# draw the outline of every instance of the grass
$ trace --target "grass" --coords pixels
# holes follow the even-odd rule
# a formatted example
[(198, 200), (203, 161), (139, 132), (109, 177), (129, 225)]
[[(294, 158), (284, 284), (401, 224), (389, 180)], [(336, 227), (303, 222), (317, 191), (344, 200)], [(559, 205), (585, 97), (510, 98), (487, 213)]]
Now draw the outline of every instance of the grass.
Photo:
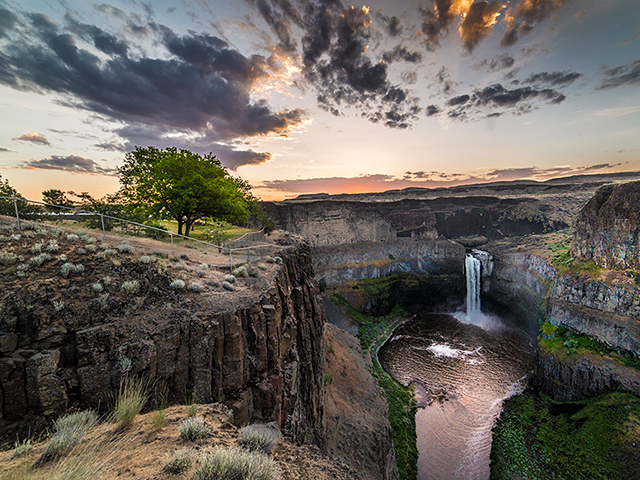
[(49, 441), (45, 450), (38, 462), (42, 463), (57, 459), (67, 454), (81, 441), (87, 430), (97, 422), (97, 416), (94, 411), (88, 410), (60, 417), (54, 424), (54, 432)]
[(540, 348), (563, 355), (583, 355), (587, 352), (591, 352), (612, 358), (620, 364), (640, 369), (640, 359), (631, 352), (621, 352), (602, 343), (593, 338), (572, 331), (565, 327), (559, 327), (546, 321), (541, 328), (541, 334), (538, 338)]
[(181, 448), (174, 453), (166, 463), (164, 467), (165, 470), (172, 474), (177, 475), (183, 474), (185, 472), (190, 468), (193, 462), (194, 457), (194, 453), (192, 449), (186, 448)]
[[(257, 230), (253, 229), (249, 229), (242, 227), (233, 226), (224, 232), (225, 239), (232, 240), (250, 232), (256, 232)], [(190, 237), (206, 241), (205, 231), (207, 227), (196, 223), (190, 233)], [(161, 225), (169, 231), (175, 234), (178, 232), (178, 226), (176, 221), (160, 221)], [(182, 239), (174, 238), (174, 242), (178, 242)]]
[(238, 443), (242, 449), (254, 452), (269, 453), (276, 447), (281, 438), (281, 433), (276, 425), (260, 424), (253, 424), (242, 428), (239, 432), (239, 438)]
[(506, 402), (501, 416), (494, 429), (491, 456), (491, 478), (496, 480), (516, 478), (553, 478), (578, 479), (636, 478), (640, 463), (632, 443), (637, 440), (637, 432), (640, 427), (640, 398), (632, 394), (623, 392), (611, 392), (580, 402), (556, 402), (546, 396), (529, 393), (513, 398)]
[(180, 427), (180, 434), (181, 438), (191, 441), (197, 440), (203, 437), (211, 432), (211, 430), (207, 425), (205, 421), (202, 417), (189, 417), (183, 421)]
[(278, 478), (278, 468), (276, 463), (271, 457), (258, 453), (247, 452), (239, 449), (216, 448), (218, 449), (204, 452), (199, 461), (200, 465), (193, 476), (193, 480), (228, 480), (232, 479), (253, 480), (272, 480)]
[(132, 426), (136, 416), (140, 413), (146, 402), (146, 383), (141, 380), (126, 377), (121, 381), (112, 416), (113, 422), (117, 424), (119, 430), (123, 430)]

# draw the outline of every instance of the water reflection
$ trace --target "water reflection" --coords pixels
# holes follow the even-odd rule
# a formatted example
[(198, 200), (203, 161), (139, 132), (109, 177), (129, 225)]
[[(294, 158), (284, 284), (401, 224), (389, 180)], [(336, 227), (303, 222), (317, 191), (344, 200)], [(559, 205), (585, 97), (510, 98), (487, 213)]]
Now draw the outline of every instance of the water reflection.
[(419, 456), (418, 465), (418, 479), (489, 479), (489, 459), (492, 426), (501, 409), (502, 401), (520, 390), (522, 382), (532, 367), (533, 350), (528, 339), (524, 334), (504, 326), (495, 318), (483, 328), (476, 325), (464, 323), (449, 315), (425, 314), (412, 320), (397, 328), (392, 337), (379, 351), (380, 363), (392, 376), (405, 385), (414, 384), (420, 406), (416, 418)]

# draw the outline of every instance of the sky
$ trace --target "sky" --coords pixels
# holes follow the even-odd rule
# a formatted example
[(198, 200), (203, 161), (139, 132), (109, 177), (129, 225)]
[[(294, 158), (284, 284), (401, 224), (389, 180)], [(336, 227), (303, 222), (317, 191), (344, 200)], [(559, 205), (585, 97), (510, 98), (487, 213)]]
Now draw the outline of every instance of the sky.
[(212, 152), (232, 173), (250, 182), (255, 195), (265, 200), (279, 200), (309, 193), (355, 193), (521, 179), (543, 180), (567, 175), (640, 170), (640, 2), (636, 0), (521, 0), (503, 1), (442, 0), (347, 3), (336, 0), (182, 0), (178, 1), (0, 0), (0, 175), (28, 199), (41, 200), (41, 192), (52, 188), (101, 196), (118, 190), (117, 168), (135, 147), (178, 147), (204, 154)]

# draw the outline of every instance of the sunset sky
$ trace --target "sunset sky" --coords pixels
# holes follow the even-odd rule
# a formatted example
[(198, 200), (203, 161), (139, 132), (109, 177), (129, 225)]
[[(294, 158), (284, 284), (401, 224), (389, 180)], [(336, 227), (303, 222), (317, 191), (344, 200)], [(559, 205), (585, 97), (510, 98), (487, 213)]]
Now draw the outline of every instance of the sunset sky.
[(29, 199), (39, 200), (44, 189), (87, 191), (98, 197), (118, 189), (116, 169), (134, 146), (179, 147), (203, 153), (212, 152), (235, 174), (249, 181), (262, 199), (284, 199), (304, 193), (349, 193), (527, 178), (539, 180), (574, 174), (640, 170), (640, 0), (545, 0), (477, 1), (469, 0), (373, 1), (360, 4), (312, 0), (188, 0), (174, 1), (0, 0), (0, 174)]

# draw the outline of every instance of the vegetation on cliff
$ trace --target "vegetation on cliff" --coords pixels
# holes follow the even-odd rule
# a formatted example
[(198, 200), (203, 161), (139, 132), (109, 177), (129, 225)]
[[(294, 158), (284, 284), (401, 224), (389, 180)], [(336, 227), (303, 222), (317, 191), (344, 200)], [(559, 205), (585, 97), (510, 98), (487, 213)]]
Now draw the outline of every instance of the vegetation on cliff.
[(549, 478), (568, 479), (634, 478), (640, 470), (639, 442), (640, 424), (640, 398), (630, 393), (611, 392), (578, 402), (556, 402), (546, 396), (528, 392), (523, 395), (512, 398), (505, 403), (501, 416), (494, 428), (491, 458), (491, 479), (499, 480), (516, 478), (545, 479)]

